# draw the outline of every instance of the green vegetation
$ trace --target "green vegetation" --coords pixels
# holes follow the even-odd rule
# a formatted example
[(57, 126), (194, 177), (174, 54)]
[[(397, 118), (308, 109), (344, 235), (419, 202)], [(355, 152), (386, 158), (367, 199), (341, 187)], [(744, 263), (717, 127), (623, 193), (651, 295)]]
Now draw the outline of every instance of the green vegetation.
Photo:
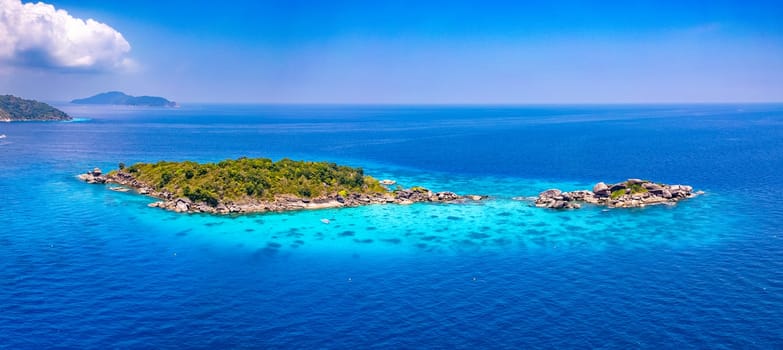
[(616, 199), (626, 194), (626, 189), (620, 189), (613, 191), (611, 194), (611, 199)]
[(425, 193), (429, 190), (421, 186), (415, 186), (410, 189), (410, 190), (416, 192)]
[(629, 186), (630, 192), (633, 194), (645, 193), (649, 191), (641, 185), (643, 184), (633, 184)]
[(387, 191), (376, 179), (364, 175), (362, 169), (344, 166), (326, 162), (295, 161), (286, 158), (276, 162), (263, 158), (240, 158), (235, 160), (226, 160), (216, 163), (201, 164), (190, 161), (178, 162), (138, 163), (121, 170), (158, 191), (166, 190), (178, 196), (187, 197), (194, 201), (207, 203), (213, 206), (225, 200), (240, 202), (252, 200), (272, 200), (277, 195), (292, 195), (305, 198), (314, 198), (339, 194), (346, 197), (349, 193), (382, 193)]
[(643, 184), (635, 183), (632, 184), (627, 182), (626, 184), (627, 188), (621, 189), (616, 190), (612, 192), (610, 198), (612, 199), (616, 199), (626, 194), (626, 193), (635, 194), (645, 193), (649, 191), (641, 185)]
[(33, 100), (28, 100), (10, 95), (0, 95), (0, 121), (54, 121), (71, 120), (72, 118), (62, 111), (44, 103)]

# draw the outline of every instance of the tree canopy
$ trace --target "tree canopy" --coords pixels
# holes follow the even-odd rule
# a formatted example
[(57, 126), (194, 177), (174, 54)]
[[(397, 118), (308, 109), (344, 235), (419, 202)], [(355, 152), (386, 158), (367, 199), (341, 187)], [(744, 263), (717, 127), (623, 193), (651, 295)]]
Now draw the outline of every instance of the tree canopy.
[(328, 162), (299, 161), (283, 159), (276, 162), (265, 158), (241, 158), (234, 160), (224, 160), (217, 163), (208, 163), (202, 164), (191, 161), (176, 162), (140, 163), (134, 164), (120, 171), (129, 173), (138, 180), (158, 191), (166, 190), (178, 196), (183, 196), (195, 201), (202, 201), (213, 205), (226, 200), (240, 202), (253, 199), (271, 200), (280, 195), (292, 195), (303, 198), (316, 198), (331, 195), (350, 193), (379, 193), (388, 191), (377, 180), (363, 174), (363, 169), (339, 165)]

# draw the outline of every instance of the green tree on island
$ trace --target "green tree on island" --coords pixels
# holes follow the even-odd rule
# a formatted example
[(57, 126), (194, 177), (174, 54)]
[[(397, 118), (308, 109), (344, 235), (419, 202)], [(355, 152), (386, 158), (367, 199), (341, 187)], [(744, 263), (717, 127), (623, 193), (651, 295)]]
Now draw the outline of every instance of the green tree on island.
[(125, 172), (158, 191), (168, 191), (177, 196), (187, 197), (194, 201), (215, 205), (220, 201), (228, 200), (240, 202), (250, 199), (259, 199), (272, 200), (278, 195), (291, 195), (304, 198), (315, 198), (337, 194), (344, 195), (350, 193), (382, 193), (387, 191), (376, 179), (364, 175), (363, 169), (339, 165), (329, 162), (296, 161), (288, 159), (283, 159), (276, 162), (265, 158), (243, 158), (233, 160), (224, 160), (217, 163), (208, 163), (202, 164), (191, 161), (174, 162), (138, 163), (113, 172)]

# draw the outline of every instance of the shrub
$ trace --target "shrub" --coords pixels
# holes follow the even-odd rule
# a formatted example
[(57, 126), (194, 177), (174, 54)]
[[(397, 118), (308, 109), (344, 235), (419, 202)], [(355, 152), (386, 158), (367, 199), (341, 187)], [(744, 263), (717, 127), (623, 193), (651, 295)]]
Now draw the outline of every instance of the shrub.
[(611, 199), (616, 199), (622, 196), (626, 193), (626, 189), (620, 189), (613, 191), (611, 194)]
[(630, 186), (630, 192), (633, 194), (645, 193), (649, 191), (640, 184), (634, 184)]

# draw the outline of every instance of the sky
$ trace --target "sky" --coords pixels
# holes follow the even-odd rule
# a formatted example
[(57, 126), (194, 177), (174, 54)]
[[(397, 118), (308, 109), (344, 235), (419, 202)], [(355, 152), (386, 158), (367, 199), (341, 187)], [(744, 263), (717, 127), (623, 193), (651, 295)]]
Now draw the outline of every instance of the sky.
[(783, 102), (783, 1), (405, 1), (170, 1), (47, 0), (42, 3), (24, 3), (19, 0), (0, 0), (0, 93), (48, 101), (65, 101), (115, 89), (134, 95), (160, 95), (179, 102), (252, 103), (467, 104), (638, 103), (745, 102)]

